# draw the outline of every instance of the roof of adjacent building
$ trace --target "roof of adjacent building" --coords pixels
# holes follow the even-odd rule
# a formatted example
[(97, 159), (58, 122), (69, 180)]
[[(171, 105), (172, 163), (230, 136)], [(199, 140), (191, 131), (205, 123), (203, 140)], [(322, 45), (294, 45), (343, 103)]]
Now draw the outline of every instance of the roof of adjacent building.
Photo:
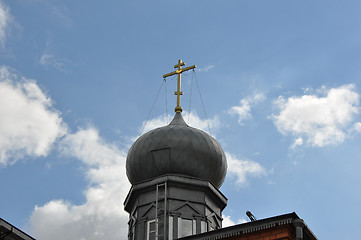
[(272, 217), (254, 221), (236, 225), (212, 231), (186, 237), (179, 239), (186, 240), (206, 240), (223, 239), (231, 237), (239, 236), (259, 231), (269, 229), (288, 224), (292, 225), (296, 223), (294, 222), (301, 223), (303, 231), (303, 239), (312, 240), (317, 240), (317, 238), (314, 234), (302, 220), (298, 216), (295, 212), (286, 214)]
[(35, 240), (35, 239), (18, 228), (9, 223), (1, 218), (0, 219), (0, 239), (13, 240)]

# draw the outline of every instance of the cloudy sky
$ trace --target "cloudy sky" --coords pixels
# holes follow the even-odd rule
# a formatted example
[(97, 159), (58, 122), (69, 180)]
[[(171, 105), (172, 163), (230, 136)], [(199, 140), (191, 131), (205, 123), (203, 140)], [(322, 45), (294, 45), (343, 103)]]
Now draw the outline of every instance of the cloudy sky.
[(170, 121), (174, 114), (176, 81), (172, 76), (164, 82), (161, 75), (172, 71), (180, 57), (189, 65), (197, 64), (196, 71), (184, 73), (182, 82), (184, 117), (189, 124), (211, 133), (221, 144), (227, 155), (229, 170), (221, 191), (228, 197), (228, 205), (224, 212), (224, 225), (247, 221), (245, 213), (248, 209), (259, 219), (295, 211), (309, 226), (320, 239), (352, 239), (359, 235), (361, 208), (361, 158), (361, 124), (360, 105), (361, 83), (361, 1), (312, 0), (296, 1), (283, 0), (175, 1), (164, 0), (144, 1), (0, 0), (0, 177), (1, 187), (0, 216), (40, 240), (53, 239), (125, 239), (127, 232), (127, 215), (123, 209), (123, 202), (130, 187), (124, 168), (127, 152), (132, 143), (141, 133)]

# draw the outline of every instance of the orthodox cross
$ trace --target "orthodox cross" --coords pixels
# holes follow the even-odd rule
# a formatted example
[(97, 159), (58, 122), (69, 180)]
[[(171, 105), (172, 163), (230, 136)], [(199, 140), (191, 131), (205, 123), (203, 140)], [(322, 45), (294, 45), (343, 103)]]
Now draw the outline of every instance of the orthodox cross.
[(184, 68), (180, 68), (185, 65), (185, 64), (187, 64), (180, 59), (178, 60), (178, 64), (174, 65), (174, 68), (177, 68), (177, 70), (167, 74), (164, 74), (163, 77), (164, 78), (177, 74), (178, 74), (178, 79), (177, 90), (175, 93), (176, 96), (177, 94), (177, 105), (175, 108), (175, 112), (182, 112), (182, 108), (180, 105), (180, 96), (184, 94), (183, 93), (181, 90), (181, 74), (182, 72), (190, 70), (196, 68), (196, 65), (193, 65), (189, 67)]

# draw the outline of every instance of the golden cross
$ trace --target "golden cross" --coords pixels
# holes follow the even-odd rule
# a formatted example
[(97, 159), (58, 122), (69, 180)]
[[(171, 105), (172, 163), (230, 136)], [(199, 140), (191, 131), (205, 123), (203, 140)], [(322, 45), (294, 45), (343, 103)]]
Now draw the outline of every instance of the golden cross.
[(189, 67), (184, 68), (180, 68), (185, 65), (185, 64), (187, 64), (180, 59), (178, 60), (178, 64), (174, 65), (174, 68), (177, 68), (177, 70), (167, 74), (164, 74), (163, 77), (164, 78), (177, 74), (178, 74), (178, 79), (177, 90), (175, 93), (176, 96), (177, 94), (177, 105), (175, 108), (175, 112), (182, 112), (182, 108), (180, 105), (180, 96), (184, 94), (183, 93), (181, 90), (181, 74), (182, 72), (190, 70), (196, 68), (196, 65), (193, 65)]

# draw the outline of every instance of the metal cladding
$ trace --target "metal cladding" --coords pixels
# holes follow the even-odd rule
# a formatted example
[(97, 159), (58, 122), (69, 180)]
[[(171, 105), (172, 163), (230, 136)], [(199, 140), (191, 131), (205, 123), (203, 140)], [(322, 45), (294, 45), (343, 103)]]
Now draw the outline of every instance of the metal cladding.
[(198, 129), (188, 126), (185, 122), (180, 112), (177, 112), (171, 123), (167, 126), (158, 128), (146, 133), (137, 139), (127, 154), (126, 168), (128, 179), (133, 185), (164, 175), (182, 175), (207, 180), (211, 182), (215, 187), (219, 188), (222, 184), (226, 175), (227, 167), (226, 157), (219, 143), (212, 137), (208, 134)]

